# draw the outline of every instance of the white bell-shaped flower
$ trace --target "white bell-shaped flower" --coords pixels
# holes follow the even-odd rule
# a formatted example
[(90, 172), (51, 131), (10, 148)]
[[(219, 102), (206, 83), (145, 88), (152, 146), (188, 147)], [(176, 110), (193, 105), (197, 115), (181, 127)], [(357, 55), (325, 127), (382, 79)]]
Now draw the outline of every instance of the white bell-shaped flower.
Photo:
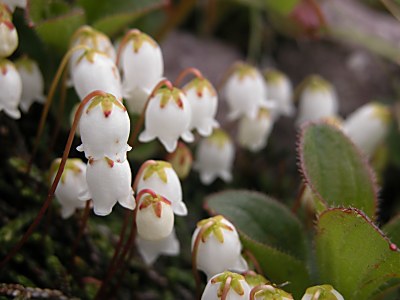
[(22, 83), (21, 78), (16, 68), (12, 62), (8, 60), (4, 59), (0, 59), (0, 111), (4, 111), (8, 116), (14, 119), (19, 119), (21, 115), (18, 109), (19, 104), (21, 99), (22, 89)]
[(250, 119), (249, 117), (245, 116), (240, 120), (238, 130), (238, 141), (241, 146), (251, 151), (256, 152), (264, 148), (267, 144), (268, 138), (272, 130), (274, 122), (274, 119), (271, 112), (264, 108), (260, 108), (257, 117), (254, 119)]
[(27, 5), (27, 0), (1, 0), (4, 4), (8, 6), (11, 12), (15, 12), (14, 11), (16, 7), (21, 7), (19, 8), (25, 9)]
[(171, 234), (165, 238), (157, 240), (148, 240), (144, 239), (139, 236), (136, 239), (136, 243), (138, 251), (140, 255), (143, 259), (146, 265), (152, 265), (157, 259), (161, 255), (175, 256), (179, 255), (180, 251), (180, 246), (179, 241), (176, 236), (175, 230), (172, 230)]
[(213, 128), (219, 128), (219, 123), (215, 120), (216, 112), (217, 114), (218, 99), (217, 92), (209, 81), (205, 78), (200, 78), (196, 77), (186, 84), (182, 89), (186, 96), (191, 106), (191, 112), (192, 110), (191, 119), (190, 130), (196, 129), (198, 133), (202, 136), (207, 136), (211, 135)]
[(331, 285), (326, 284), (324, 285), (320, 285), (307, 288), (307, 289), (304, 295), (301, 300), (344, 300), (344, 298), (338, 291), (334, 289)]
[(182, 200), (182, 189), (180, 181), (176, 173), (169, 162), (162, 161), (147, 160), (142, 166), (138, 172), (135, 181), (135, 190), (139, 192), (144, 189), (149, 189), (164, 197), (170, 201), (173, 209), (174, 213), (180, 216), (184, 216), (187, 215), (187, 209), (185, 204)]
[(157, 138), (158, 138), (168, 152), (172, 152), (176, 149), (179, 137), (182, 137), (183, 140), (187, 142), (191, 142), (195, 139), (189, 129), (191, 118), (191, 108), (186, 97), (182, 91), (178, 88), (160, 87), (154, 92), (149, 101), (145, 114), (145, 130), (140, 134), (139, 139), (142, 142), (148, 142)]
[(109, 94), (103, 95), (95, 95), (86, 105), (81, 116), (79, 126), (79, 131), (81, 136), (82, 144), (77, 149), (85, 152), (85, 156), (89, 159), (100, 159), (105, 156), (117, 162), (123, 162), (126, 158), (126, 154), (131, 148), (127, 143), (130, 131), (130, 120), (126, 109), (121, 102), (116, 99), (113, 95)]
[(232, 181), (232, 175), (231, 171), (233, 164), (235, 153), (235, 149), (232, 141), (228, 134), (220, 129), (215, 129), (212, 135), (201, 140), (196, 151), (196, 159), (194, 165), (194, 169), (200, 173), (200, 178), (203, 184), (210, 184), (218, 177), (227, 182)]
[(96, 215), (103, 216), (110, 214), (114, 205), (118, 202), (122, 206), (128, 209), (133, 210), (136, 206), (135, 200), (131, 186), (132, 176), (131, 169), (128, 160), (126, 160), (122, 163), (118, 163), (106, 157), (102, 159), (96, 160), (90, 160), (87, 166), (86, 178), (90, 194), (92, 197), (94, 212)]
[(78, 59), (71, 71), (72, 79), (74, 87), (78, 95), (81, 100), (91, 92), (96, 90), (100, 90), (113, 95), (120, 101), (122, 101), (122, 92), (121, 81), (118, 69), (113, 60), (103, 53), (96, 50), (85, 50), (83, 54)]
[(224, 299), (229, 300), (249, 300), (250, 290), (251, 290), (249, 286), (242, 275), (226, 271), (225, 272), (217, 274), (210, 279), (207, 284), (202, 295), (201, 300), (221, 300), (225, 288), (227, 288)]
[(264, 76), (266, 81), (268, 93), (268, 99), (274, 102), (275, 106), (274, 112), (276, 110), (277, 115), (292, 116), (295, 111), (293, 100), (293, 87), (291, 82), (289, 78), (283, 73), (277, 70), (270, 69), (270, 70), (265, 71)]
[(139, 191), (137, 196), (138, 206), (136, 218), (136, 223), (138, 235), (143, 239), (153, 241), (155, 241), (167, 238), (172, 233), (174, 226), (174, 214), (169, 200), (153, 191), (148, 189)]
[[(207, 274), (208, 279), (209, 278), (223, 271), (228, 270), (239, 272), (243, 272), (247, 270), (248, 266), (241, 254), (242, 246), (237, 232), (234, 225), (220, 215), (198, 222), (197, 227), (192, 236), (192, 252), (195, 253), (196, 239), (199, 239), (196, 258), (197, 264), (197, 268)], [(201, 233), (202, 231), (202, 236), (197, 236)], [(202, 230), (206, 226), (208, 227)]]
[(251, 297), (248, 299), (255, 300), (293, 300), (293, 298), (291, 294), (271, 284), (264, 284), (266, 285), (258, 286), (254, 287), (251, 291)]
[(123, 95), (128, 108), (131, 112), (140, 114), (144, 108), (147, 99), (155, 85), (162, 79), (164, 70), (164, 65), (162, 53), (160, 47), (154, 39), (148, 35), (136, 29), (128, 32), (121, 45), (119, 46), (123, 47), (120, 52), (120, 64), (122, 68), (123, 75)]
[[(61, 215), (63, 219), (71, 217), (76, 209), (82, 208), (86, 207), (84, 202), (91, 199), (86, 181), (86, 164), (82, 160), (75, 158), (69, 158), (66, 162), (60, 181), (57, 186), (55, 193), (56, 198), (61, 205)], [(52, 164), (50, 171), (50, 175), (53, 182), (62, 160), (58, 157)]]
[(4, 19), (0, 21), (0, 58), (9, 56), (17, 49), (19, 41), (17, 31), (14, 25), (10, 20)]
[[(116, 52), (114, 47), (107, 35), (87, 25), (84, 25), (78, 29), (72, 36), (70, 44), (70, 48), (80, 45), (84, 45), (91, 49), (101, 52), (109, 57), (114, 62), (116, 58)], [(74, 52), (70, 59), (70, 67), (74, 68), (79, 58), (84, 52), (85, 50), (81, 49)]]
[(22, 57), (15, 62), (17, 68), (21, 78), (22, 82), (22, 92), (20, 106), (23, 112), (28, 112), (30, 107), (34, 101), (41, 103), (45, 102), (45, 97), (43, 93), (44, 89), (44, 82), (42, 74), (39, 68), (37, 63), (33, 60), (26, 57)]
[(228, 117), (231, 120), (235, 120), (242, 116), (246, 115), (250, 118), (256, 118), (259, 107), (269, 107), (269, 103), (267, 101), (267, 87), (263, 77), (259, 70), (252, 66), (244, 63), (237, 63), (233, 68), (232, 72), (225, 84), (224, 90), (227, 103), (228, 103), (230, 111)]
[(338, 101), (335, 90), (331, 84), (319, 76), (312, 76), (305, 80), (304, 86), (300, 95), (298, 112), (297, 125), (300, 125), (305, 122), (310, 121), (316, 121), (328, 117), (336, 116), (338, 112)]
[(343, 130), (358, 147), (368, 156), (372, 156), (377, 148), (384, 140), (389, 130), (390, 114), (389, 108), (385, 105), (374, 102), (365, 105), (359, 108), (350, 115), (345, 121), (343, 125)]
[(190, 149), (182, 142), (179, 142), (177, 147), (175, 151), (171, 153), (170, 153), (166, 156), (166, 160), (170, 163), (178, 176), (180, 180), (187, 178), (192, 167), (193, 159), (192, 153)]

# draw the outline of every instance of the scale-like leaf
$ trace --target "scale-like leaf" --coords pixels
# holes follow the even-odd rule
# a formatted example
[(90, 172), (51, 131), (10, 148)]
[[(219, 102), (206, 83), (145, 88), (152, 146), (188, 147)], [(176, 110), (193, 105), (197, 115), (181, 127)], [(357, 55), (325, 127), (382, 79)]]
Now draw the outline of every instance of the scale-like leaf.
[(321, 281), (332, 285), (343, 295), (346, 300), (359, 299), (369, 299), (373, 296), (400, 284), (400, 253), (396, 245), (390, 242), (388, 238), (372, 223), (366, 215), (359, 210), (350, 208), (334, 208), (326, 211), (320, 215), (317, 226), (316, 246), (317, 254), (317, 259)]
[(325, 207), (355, 207), (360, 209), (366, 213), (371, 219), (375, 216), (377, 204), (377, 189), (373, 172), (365, 158), (361, 154), (356, 147), (342, 131), (335, 126), (324, 123), (313, 123), (306, 126), (302, 129), (298, 151), (300, 160), (300, 167), (305, 181)]

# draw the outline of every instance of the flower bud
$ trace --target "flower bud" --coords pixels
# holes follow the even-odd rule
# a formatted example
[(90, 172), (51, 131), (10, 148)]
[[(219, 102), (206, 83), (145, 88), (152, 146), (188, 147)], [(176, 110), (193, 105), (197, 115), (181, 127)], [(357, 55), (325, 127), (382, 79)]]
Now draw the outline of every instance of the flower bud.
[(298, 126), (307, 121), (314, 121), (319, 120), (326, 117), (336, 116), (338, 111), (338, 102), (336, 94), (334, 89), (332, 85), (328, 82), (319, 76), (314, 75), (310, 77), (304, 81), (304, 86), (300, 96), (297, 123)]
[(174, 152), (167, 155), (166, 160), (170, 163), (180, 179), (182, 180), (186, 178), (191, 170), (193, 159), (191, 150), (183, 143), (182, 142), (178, 142), (178, 146)]
[(22, 82), (22, 92), (20, 106), (23, 112), (28, 112), (30, 107), (35, 100), (40, 103), (42, 103), (45, 101), (45, 97), (43, 93), (44, 87), (44, 82), (42, 74), (36, 62), (33, 60), (26, 57), (18, 59), (15, 63), (21, 78)]
[(177, 142), (180, 136), (185, 142), (191, 142), (195, 139), (189, 129), (191, 117), (191, 109), (187, 99), (183, 92), (177, 88), (171, 88), (161, 87), (154, 92), (149, 101), (145, 114), (145, 130), (140, 134), (139, 139), (142, 142), (148, 142), (156, 138), (158, 138), (168, 152), (173, 152), (177, 146)]
[(293, 100), (293, 89), (292, 84), (289, 78), (283, 73), (277, 70), (271, 70), (273, 69), (265, 71), (264, 76), (266, 81), (268, 93), (268, 99), (274, 102), (275, 106), (275, 110), (278, 115), (291, 116), (293, 115), (295, 110)]
[(190, 130), (196, 129), (201, 136), (207, 136), (211, 135), (213, 128), (219, 128), (219, 123), (215, 119), (216, 111), (217, 113), (218, 99), (217, 93), (212, 85), (208, 80), (204, 78), (200, 78), (196, 77), (187, 84), (182, 89), (186, 96), (191, 106), (191, 112), (192, 110), (191, 119)]
[(9, 56), (17, 49), (19, 40), (18, 39), (18, 34), (16, 29), (14, 25), (10, 20), (4, 19), (0, 19), (0, 58)]
[(268, 106), (267, 100), (267, 88), (262, 75), (256, 68), (244, 63), (237, 63), (233, 68), (233, 70), (226, 82), (224, 90), (227, 103), (228, 103), (230, 110), (228, 117), (231, 120), (235, 120), (242, 116), (246, 116), (252, 119), (256, 117), (259, 108)]
[[(209, 278), (225, 270), (230, 270), (240, 272), (245, 272), (248, 268), (247, 263), (241, 255), (242, 246), (237, 232), (232, 223), (220, 216), (216, 216), (211, 218), (203, 220), (197, 223), (197, 227), (192, 236), (192, 251), (193, 253), (196, 239), (200, 238), (197, 250), (197, 255), (196, 259), (197, 263), (197, 269), (201, 270), (206, 273), (207, 277)], [(202, 232), (202, 236), (197, 236)], [(201, 230), (207, 226), (208, 228)]]
[(241, 146), (253, 152), (257, 152), (266, 146), (269, 135), (272, 130), (274, 121), (272, 115), (270, 111), (264, 108), (260, 108), (257, 116), (255, 119), (251, 119), (246, 116), (242, 117), (239, 124), (238, 131), (238, 141)]
[(128, 161), (126, 160), (122, 163), (118, 163), (106, 157), (98, 160), (90, 160), (87, 166), (87, 171), (86, 178), (90, 193), (92, 197), (94, 208), (94, 212), (96, 215), (103, 216), (110, 214), (114, 205), (118, 202), (124, 207), (131, 210), (135, 208), (136, 204), (131, 185), (131, 170)]
[(288, 293), (281, 289), (280, 289), (273, 285), (269, 284), (260, 286), (252, 288), (258, 291), (254, 293), (254, 297), (251, 298), (251, 300), (293, 300), (293, 299), (292, 295)]
[(18, 107), (21, 98), (22, 90), (22, 85), (21, 78), (17, 70), (12, 62), (8, 60), (4, 59), (0, 59), (0, 111), (4, 110), (5, 113), (10, 117), (14, 119), (19, 119), (21, 115)]
[(120, 101), (122, 101), (122, 90), (119, 72), (113, 60), (103, 53), (95, 50), (86, 50), (78, 59), (71, 71), (73, 84), (78, 95), (81, 100), (91, 92), (96, 90), (100, 90), (111, 94)]
[(231, 181), (232, 177), (231, 171), (234, 159), (235, 151), (234, 146), (229, 136), (221, 129), (216, 129), (211, 136), (205, 138), (200, 141), (196, 154), (196, 160), (193, 167), (200, 173), (200, 178), (203, 184), (210, 184), (218, 177), (227, 182)]
[[(70, 48), (72, 48), (79, 45), (83, 45), (95, 50), (104, 54), (108, 57), (114, 62), (116, 58), (116, 53), (113, 45), (107, 35), (87, 25), (84, 25), (77, 29), (71, 39), (70, 44)], [(73, 69), (79, 58), (84, 52), (83, 48), (82, 50), (78, 50), (73, 53), (70, 60), (70, 65)]]
[(167, 238), (172, 233), (174, 225), (174, 214), (169, 200), (153, 191), (145, 189), (138, 192), (138, 206), (136, 218), (136, 222), (138, 234), (142, 239), (154, 241)]
[(179, 241), (176, 236), (175, 230), (172, 230), (171, 234), (165, 238), (157, 240), (148, 240), (144, 239), (139, 236), (137, 237), (136, 242), (137, 248), (139, 253), (143, 259), (146, 265), (152, 265), (157, 259), (160, 255), (177, 256), (180, 252), (180, 248)]
[(94, 96), (86, 105), (83, 111), (80, 121), (79, 126), (82, 143), (77, 149), (85, 152), (85, 156), (89, 159), (100, 159), (105, 156), (116, 162), (123, 162), (126, 158), (126, 154), (131, 148), (127, 143), (129, 137), (130, 127), (130, 120), (127, 112), (123, 104), (116, 99), (113, 95), (109, 94)]
[(380, 144), (382, 144), (389, 130), (390, 112), (387, 106), (374, 102), (372, 102), (360, 107), (349, 116), (344, 123), (343, 128), (344, 131), (355, 144), (369, 157), (373, 155)]
[(129, 34), (128, 41), (123, 46), (121, 52), (120, 63), (122, 67), (122, 71), (124, 75), (123, 82), (124, 97), (126, 100), (128, 108), (132, 112), (140, 114), (144, 108), (147, 99), (153, 88), (162, 78), (164, 70), (164, 64), (161, 50), (157, 42), (148, 35), (137, 30), (132, 30)]
[(230, 300), (249, 300), (250, 289), (243, 276), (239, 274), (228, 272), (227, 271), (222, 273), (217, 274), (211, 278), (208, 282), (202, 295), (201, 300), (220, 300), (224, 293), (224, 289), (228, 288), (228, 289), (225, 295), (225, 299)]
[(142, 166), (139, 171), (135, 180), (135, 186), (137, 193), (145, 189), (149, 189), (164, 197), (170, 201), (175, 214), (182, 216), (188, 215), (186, 206), (182, 200), (182, 189), (180, 181), (176, 173), (169, 162), (161, 161), (147, 160)]
[(344, 297), (330, 285), (324, 284), (326, 285), (320, 285), (311, 287), (307, 289), (305, 294), (304, 295), (301, 300), (344, 300)]
[[(88, 193), (88, 187), (86, 181), (86, 164), (82, 162), (82, 160), (75, 158), (66, 160), (66, 163), (60, 181), (57, 186), (55, 193), (57, 199), (61, 205), (61, 216), (65, 219), (73, 215), (76, 209), (85, 207), (85, 201), (90, 200), (90, 196)], [(51, 180), (53, 182), (62, 160), (59, 158), (53, 161), (50, 171)]]

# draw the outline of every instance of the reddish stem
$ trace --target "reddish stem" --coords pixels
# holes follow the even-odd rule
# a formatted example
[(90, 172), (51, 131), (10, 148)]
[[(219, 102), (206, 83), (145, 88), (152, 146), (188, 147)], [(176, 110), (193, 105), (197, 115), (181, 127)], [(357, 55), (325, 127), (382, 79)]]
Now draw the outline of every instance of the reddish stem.
[(258, 274), (263, 274), (263, 271), (258, 261), (255, 257), (249, 250), (245, 250), (244, 253), (250, 260), (253, 263), (254, 267), (256, 270)]
[(76, 129), (84, 107), (94, 96), (105, 95), (105, 93), (101, 91), (96, 90), (87, 95), (80, 104), (76, 112), (74, 119), (68, 138), (60, 164), (60, 165), (52, 184), (49, 190), (47, 197), (40, 210), (37, 216), (23, 236), (15, 246), (11, 250), (0, 264), (0, 269), (2, 269), (7, 263), (19, 250), (27, 240), (40, 222), (52, 201), (55, 191), (60, 180), (67, 160), (74, 137)]
[(87, 223), (90, 213), (91, 200), (87, 200), (86, 203), (84, 211), (81, 218), (80, 226), (78, 234), (75, 240), (74, 241), (71, 252), (72, 263), (74, 260), (74, 256), (75, 258), (77, 248), (81, 239), (82, 239), (83, 234), (86, 227)]
[(196, 77), (200, 79), (204, 79), (204, 77), (200, 70), (199, 70), (196, 68), (186, 68), (180, 73), (174, 83), (174, 86), (179, 86), (182, 81), (187, 75), (192, 74)]
[(221, 300), (226, 300), (228, 294), (230, 289), (230, 285), (232, 280), (232, 276), (231, 278), (230, 276), (226, 279), (223, 291), (221, 296)]
[(120, 43), (118, 48), (116, 60), (116, 65), (118, 66), (120, 61), (120, 57), (123, 49), (124, 49), (126, 45), (129, 41), (132, 36), (139, 35), (141, 34), (141, 31), (137, 29), (131, 29), (125, 34)]

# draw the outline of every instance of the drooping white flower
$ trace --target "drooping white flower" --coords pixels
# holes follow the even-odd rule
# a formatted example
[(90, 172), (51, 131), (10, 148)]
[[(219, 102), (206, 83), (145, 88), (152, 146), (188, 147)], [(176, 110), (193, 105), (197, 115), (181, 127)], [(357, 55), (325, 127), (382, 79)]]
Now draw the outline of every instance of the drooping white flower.
[(373, 102), (365, 105), (359, 108), (350, 115), (343, 124), (343, 130), (358, 147), (368, 156), (372, 156), (377, 148), (384, 140), (389, 130), (390, 114), (388, 107), (379, 103)]
[(11, 20), (5, 19), (0, 20), (0, 58), (9, 56), (17, 49), (19, 40), (17, 31), (14, 25)]
[(186, 84), (182, 89), (190, 103), (192, 112), (191, 119), (190, 130), (196, 129), (201, 136), (209, 136), (212, 132), (213, 128), (219, 128), (219, 123), (215, 120), (215, 116), (217, 112), (218, 100), (217, 92), (209, 81), (205, 78), (200, 78), (196, 77)]
[(210, 184), (218, 177), (227, 182), (231, 181), (232, 177), (231, 171), (234, 159), (235, 149), (230, 137), (222, 129), (215, 129), (211, 136), (202, 139), (199, 144), (196, 153), (196, 159), (194, 165), (194, 169), (200, 173), (200, 178), (203, 184)]
[(164, 70), (164, 65), (162, 53), (160, 48), (156, 41), (148, 35), (136, 29), (128, 32), (123, 44), (119, 44), (122, 46), (120, 57), (120, 64), (122, 68), (123, 76), (123, 94), (130, 112), (136, 113), (140, 114), (144, 108), (146, 101), (155, 85), (162, 79)]
[(187, 209), (185, 204), (182, 200), (182, 189), (180, 181), (176, 173), (169, 162), (162, 161), (147, 160), (142, 166), (139, 171), (135, 180), (135, 188), (137, 192), (139, 192), (144, 189), (149, 189), (166, 198), (171, 202), (174, 213), (180, 216), (184, 216), (187, 215)]
[(182, 142), (178, 142), (178, 146), (174, 152), (170, 153), (166, 156), (166, 160), (170, 163), (180, 179), (182, 180), (186, 178), (188, 175), (191, 169), (193, 161), (193, 158), (191, 150)]
[(174, 226), (174, 214), (169, 200), (153, 191), (148, 189), (142, 189), (137, 195), (138, 206), (136, 218), (136, 223), (138, 235), (143, 239), (153, 241), (155, 241), (167, 238), (172, 233)]
[(305, 85), (301, 93), (299, 101), (298, 117), (296, 122), (298, 126), (307, 121), (314, 121), (322, 119), (328, 117), (336, 116), (338, 112), (338, 102), (335, 90), (331, 84), (319, 76), (314, 75), (305, 80)]
[[(197, 268), (205, 273), (209, 279), (216, 274), (228, 270), (239, 272), (245, 272), (248, 268), (247, 263), (241, 255), (242, 246), (237, 232), (234, 225), (220, 215), (198, 222), (197, 227), (193, 234), (191, 246), (193, 254), (194, 253), (196, 244), (196, 239), (199, 239), (196, 258), (197, 264)], [(206, 225), (209, 228), (203, 232), (202, 236), (198, 236)]]
[(143, 259), (146, 265), (152, 265), (157, 259), (161, 255), (175, 256), (179, 255), (180, 251), (180, 246), (179, 241), (176, 236), (175, 230), (172, 230), (171, 234), (165, 238), (157, 240), (148, 240), (144, 239), (139, 236), (137, 237), (136, 242), (137, 248), (139, 253)]
[(157, 138), (158, 138), (168, 152), (173, 152), (176, 148), (179, 137), (182, 137), (183, 140), (187, 142), (191, 142), (195, 139), (189, 129), (191, 117), (191, 108), (186, 97), (182, 91), (178, 88), (160, 87), (154, 93), (149, 100), (149, 102), (145, 114), (145, 130), (140, 134), (139, 139), (142, 142), (148, 142)]
[(246, 116), (242, 117), (239, 123), (238, 132), (238, 141), (241, 146), (251, 151), (256, 152), (260, 150), (266, 146), (268, 138), (272, 130), (274, 121), (273, 117), (270, 111), (264, 108), (260, 108), (257, 116), (255, 119), (251, 119)]
[(118, 162), (123, 162), (126, 158), (126, 154), (131, 148), (127, 143), (129, 137), (130, 127), (130, 120), (127, 112), (123, 104), (119, 101), (111, 94), (96, 95), (87, 103), (84, 109), (80, 120), (79, 127), (82, 143), (77, 149), (85, 152), (85, 156), (89, 159), (100, 159), (106, 156), (112, 160)]
[(14, 11), (16, 7), (21, 7), (19, 8), (25, 9), (27, 5), (27, 0), (1, 0), (2, 2), (8, 6), (11, 12), (15, 12)]
[(252, 119), (255, 118), (260, 107), (269, 107), (269, 103), (267, 101), (267, 87), (263, 77), (259, 70), (252, 66), (244, 63), (237, 63), (233, 68), (232, 72), (226, 82), (224, 89), (226, 100), (229, 106), (230, 111), (228, 117), (231, 120), (235, 120), (245, 115)]
[(90, 194), (92, 197), (94, 213), (100, 216), (104, 216), (110, 214), (114, 205), (118, 202), (119, 204), (128, 209), (133, 210), (136, 206), (135, 200), (131, 186), (132, 174), (128, 159), (121, 163), (118, 163), (106, 157), (102, 159), (96, 160), (90, 160), (87, 166), (86, 178)]
[(308, 288), (305, 293), (301, 300), (344, 300), (344, 297), (336, 290), (330, 285), (324, 284), (326, 285), (319, 285), (311, 287)]
[[(82, 160), (75, 158), (69, 158), (66, 162), (60, 181), (57, 186), (55, 193), (56, 198), (61, 205), (61, 216), (65, 219), (73, 215), (76, 209), (83, 208), (86, 206), (85, 201), (91, 198), (88, 192), (88, 187), (86, 181), (86, 164)], [(50, 175), (53, 182), (62, 160), (59, 158), (53, 161), (50, 171)]]
[(223, 294), (225, 286), (229, 287), (225, 298), (227, 300), (248, 300), (250, 293), (250, 288), (242, 275), (235, 273), (225, 271), (225, 272), (217, 274), (210, 279), (209, 280), (202, 295), (201, 300), (220, 300)]
[(293, 99), (293, 87), (291, 82), (289, 78), (283, 73), (277, 70), (270, 69), (264, 72), (264, 75), (266, 82), (268, 90), (268, 99), (274, 102), (275, 106), (274, 111), (276, 111), (278, 115), (291, 116), (294, 114), (295, 110)]
[[(91, 49), (95, 50), (104, 54), (109, 57), (114, 62), (116, 58), (116, 52), (108, 36), (101, 32), (87, 25), (85, 25), (78, 28), (73, 35), (70, 42), (70, 48), (80, 45), (84, 45)], [(86, 51), (82, 49), (76, 51), (71, 55), (70, 62), (70, 67), (74, 68), (80, 56)]]
[(39, 68), (37, 63), (33, 60), (26, 57), (22, 57), (15, 62), (17, 68), (21, 78), (22, 82), (22, 92), (20, 106), (23, 112), (27, 112), (34, 101), (41, 103), (45, 102), (45, 97), (43, 93), (44, 89), (44, 82), (42, 74)]
[(72, 79), (74, 87), (78, 95), (81, 100), (91, 92), (96, 90), (100, 90), (111, 94), (120, 101), (122, 101), (122, 90), (119, 72), (113, 60), (103, 53), (96, 50), (85, 50), (83, 54), (78, 59), (71, 71)]
[(253, 294), (251, 300), (293, 300), (293, 298), (291, 294), (271, 284), (265, 284), (265, 285), (254, 287), (251, 292)]
[(14, 119), (19, 119), (21, 115), (18, 109), (19, 104), (21, 99), (22, 89), (22, 83), (21, 78), (16, 68), (12, 62), (6, 59), (0, 59), (0, 111), (4, 110), (5, 113), (10, 117)]

